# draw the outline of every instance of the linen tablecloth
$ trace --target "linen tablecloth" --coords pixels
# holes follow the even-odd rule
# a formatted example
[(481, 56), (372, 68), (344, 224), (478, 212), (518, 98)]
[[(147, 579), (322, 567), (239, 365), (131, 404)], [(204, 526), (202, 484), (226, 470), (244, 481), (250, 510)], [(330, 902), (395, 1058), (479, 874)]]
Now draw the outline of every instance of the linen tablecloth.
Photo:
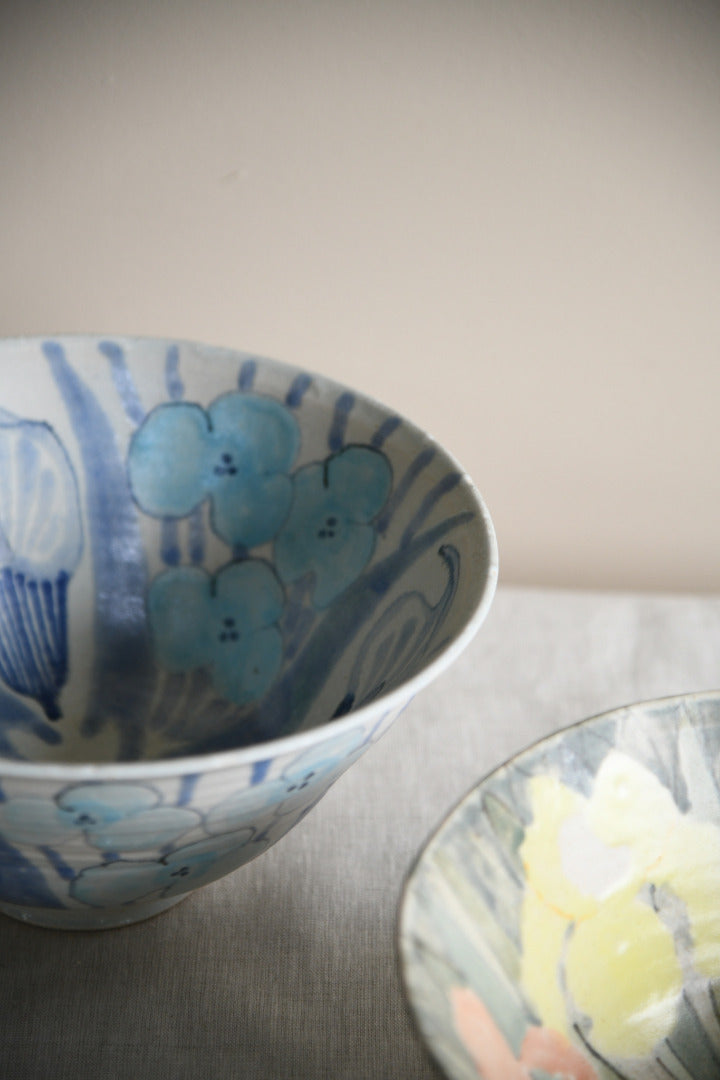
[(417, 1036), (403, 999), (395, 946), (397, 911), (404, 877), (431, 830), (481, 776), (535, 739), (583, 717), (637, 700), (720, 687), (720, 598), (596, 593), (501, 586), (486, 624), (460, 660), (415, 700), (381, 741), (345, 774), (309, 816), (270, 851), (226, 879), (213, 883), (157, 918), (125, 929), (86, 933), (41, 930), (0, 917), (0, 1077), (6, 1080), (311, 1080), (432, 1079), (438, 1075)]

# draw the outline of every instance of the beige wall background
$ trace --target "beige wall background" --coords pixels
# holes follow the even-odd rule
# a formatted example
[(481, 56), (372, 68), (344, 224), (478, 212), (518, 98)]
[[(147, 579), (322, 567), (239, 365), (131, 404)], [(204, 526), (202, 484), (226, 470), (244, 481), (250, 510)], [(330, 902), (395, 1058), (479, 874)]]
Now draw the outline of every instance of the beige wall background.
[(0, 334), (89, 330), (178, 336), (245, 348), (327, 373), (388, 403), (429, 430), (461, 460), (485, 496), (497, 527), (504, 582), (707, 591), (720, 587), (720, 4), (693, 0), (274, 0), (17, 2), (0, 12)]

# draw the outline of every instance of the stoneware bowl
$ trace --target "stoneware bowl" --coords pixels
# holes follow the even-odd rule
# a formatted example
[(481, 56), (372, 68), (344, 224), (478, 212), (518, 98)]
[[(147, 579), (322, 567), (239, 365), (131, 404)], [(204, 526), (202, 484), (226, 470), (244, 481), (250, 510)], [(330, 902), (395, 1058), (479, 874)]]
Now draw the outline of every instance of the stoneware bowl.
[(714, 692), (640, 704), (602, 715), (548, 738), (500, 768), (471, 791), (434, 835), (408, 878), (401, 909), (399, 944), (404, 983), (413, 1015), (435, 1058), (452, 1080), (619, 1080), (710, 1080), (720, 1075), (720, 694)]
[(43, 926), (70, 928), (112, 927), (145, 918), (262, 853), (302, 818), (334, 781), (387, 728), (412, 695), (450, 663), (477, 630), (491, 602), (498, 570), (493, 529), (480, 497), (454, 460), (416, 427), (374, 402), (319, 376), (234, 351), (159, 340), (76, 336), (0, 343), (0, 911)]

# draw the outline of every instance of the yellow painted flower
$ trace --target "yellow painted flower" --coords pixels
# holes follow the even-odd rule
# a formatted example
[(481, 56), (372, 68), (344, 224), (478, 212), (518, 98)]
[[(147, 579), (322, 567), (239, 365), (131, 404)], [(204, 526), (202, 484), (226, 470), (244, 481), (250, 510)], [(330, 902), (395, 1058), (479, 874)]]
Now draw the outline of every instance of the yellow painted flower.
[(675, 1026), (686, 971), (709, 978), (720, 976), (720, 908), (714, 900), (720, 893), (720, 831), (681, 812), (667, 789), (653, 773), (622, 752), (613, 749), (600, 767), (590, 797), (585, 797), (550, 776), (538, 776), (528, 781), (533, 817), (520, 851), (528, 882), (521, 920), (523, 986), (545, 1025), (569, 1034), (572, 1026), (571, 1010), (590, 1018), (589, 1041), (603, 1057), (645, 1057)]
[(649, 904), (624, 891), (606, 901), (594, 916), (576, 927), (568, 943), (565, 968), (568, 986), (576, 1007), (592, 1019), (592, 1042), (605, 1056), (642, 1057), (649, 1055), (656, 1043), (672, 1029), (683, 984), (682, 971), (676, 955), (672, 935)]

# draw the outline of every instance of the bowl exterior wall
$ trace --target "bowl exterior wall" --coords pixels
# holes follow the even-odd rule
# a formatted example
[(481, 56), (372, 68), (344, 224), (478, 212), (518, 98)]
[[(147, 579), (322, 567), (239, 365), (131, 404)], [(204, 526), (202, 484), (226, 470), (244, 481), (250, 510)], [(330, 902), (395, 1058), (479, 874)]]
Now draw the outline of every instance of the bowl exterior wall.
[(239, 767), (140, 781), (94, 781), (65, 784), (4, 780), (4, 801), (0, 803), (0, 911), (37, 925), (73, 929), (95, 929), (132, 923), (156, 914), (192, 891), (230, 873), (269, 849), (309, 812), (335, 782), (394, 721), (399, 708), (316, 741), (299, 750)]

